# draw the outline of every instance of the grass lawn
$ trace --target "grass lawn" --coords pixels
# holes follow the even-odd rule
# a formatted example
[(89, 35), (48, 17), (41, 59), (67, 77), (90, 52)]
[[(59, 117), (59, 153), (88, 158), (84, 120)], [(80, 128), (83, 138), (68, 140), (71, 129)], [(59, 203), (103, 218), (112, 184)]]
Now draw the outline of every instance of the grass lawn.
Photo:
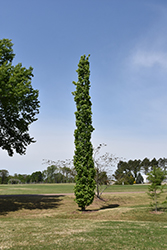
[[(60, 195), (62, 193), (73, 193), (73, 184), (45, 184), (43, 185), (0, 185), (0, 192), (4, 194), (25, 194), (29, 193), (31, 195), (20, 196), (2, 195), (0, 198), (0, 249), (22, 249), (26, 250), (30, 249), (61, 249), (59, 250), (68, 249), (76, 250), (85, 249), (93, 250), (128, 249), (167, 249), (167, 204), (161, 207), (159, 213), (154, 213), (149, 206), (150, 201), (146, 193), (136, 193), (133, 191), (147, 191), (147, 187), (143, 185), (144, 190), (139, 186), (137, 190), (137, 185), (133, 186), (114, 186), (116, 193), (105, 193), (102, 197), (102, 201), (96, 198), (91, 206), (88, 207), (86, 212), (81, 212), (75, 203), (73, 195)], [(167, 195), (167, 188), (162, 196), (161, 201), (163, 201)], [(58, 195), (51, 195), (57, 193)]]
[(51, 194), (58, 193), (56, 194), (63, 193), (73, 193), (74, 184), (69, 184), (69, 183), (67, 184), (18, 184), (14, 185), (10, 184), (6, 185), (0, 185), (0, 195), (21, 194)]
[[(68, 183), (66, 184), (28, 184), (4, 185), (0, 185), (0, 195), (20, 194), (50, 194), (69, 193), (73, 193), (74, 185), (73, 183)], [(104, 191), (107, 192), (147, 192), (148, 186), (149, 185), (111, 185)], [(165, 190), (167, 190), (167, 186), (166, 185)]]

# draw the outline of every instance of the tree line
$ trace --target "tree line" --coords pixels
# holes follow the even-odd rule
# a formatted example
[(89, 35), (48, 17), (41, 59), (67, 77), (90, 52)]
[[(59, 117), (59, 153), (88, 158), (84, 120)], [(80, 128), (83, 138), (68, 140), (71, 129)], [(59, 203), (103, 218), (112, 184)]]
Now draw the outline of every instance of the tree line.
[(4, 170), (0, 170), (0, 184), (16, 184), (20, 183), (24, 184), (35, 183), (74, 183), (75, 171), (73, 167), (69, 166), (70, 163), (71, 165), (71, 160), (66, 160), (64, 161), (58, 161), (54, 164), (49, 165), (46, 170), (42, 171), (36, 171), (31, 174), (19, 174), (15, 173), (13, 176), (9, 174), (8, 170), (2, 169)]
[(143, 178), (142, 174), (146, 175), (151, 171), (152, 171), (154, 167), (157, 167), (163, 170), (164, 171), (166, 171), (167, 167), (167, 158), (159, 158), (158, 161), (155, 157), (151, 160), (147, 158), (145, 158), (142, 160), (138, 159), (140, 160), (134, 159), (136, 160), (123, 161), (119, 161), (117, 165), (117, 168), (113, 175), (113, 177), (115, 180), (116, 181), (115, 184), (135, 184), (133, 183), (139, 184), (144, 182), (144, 178)]
[[(110, 154), (106, 153), (98, 158), (96, 157), (94, 158), (95, 172), (95, 181), (97, 189), (97, 193), (100, 197), (100, 189), (99, 191), (100, 186), (104, 186), (105, 189), (113, 180), (117, 184), (121, 185), (123, 184), (128, 185), (136, 183), (136, 184), (140, 184), (144, 182), (143, 174), (147, 174), (152, 171), (154, 166), (160, 168), (165, 171), (167, 170), (167, 158), (159, 158), (158, 161), (155, 157), (151, 160), (147, 158), (140, 160), (134, 160), (124, 161), (120, 160), (117, 164), (117, 168), (112, 176), (109, 171), (112, 171), (116, 157)], [(36, 171), (31, 174), (19, 174), (15, 173), (13, 176), (9, 175), (9, 171), (4, 169), (0, 170), (0, 184), (16, 184), (20, 183), (24, 184), (35, 183), (74, 183), (75, 181), (76, 171), (72, 160), (67, 159), (65, 160), (58, 160), (57, 162), (48, 160), (44, 160), (44, 163), (48, 165), (47, 169), (43, 171)], [(94, 150), (97, 154), (97, 151), (102, 147), (102, 143)]]
[[(13, 176), (9, 174), (8, 170), (4, 169), (0, 170), (0, 184), (16, 184), (43, 183), (74, 183), (75, 181), (76, 172), (75, 168), (73, 164), (73, 160), (69, 159), (65, 159), (67, 160), (50, 161), (52, 160), (44, 160), (44, 164), (48, 165), (47, 169), (46, 169), (42, 171), (36, 171), (31, 174), (19, 174), (15, 173)], [(106, 171), (105, 170), (98, 167), (96, 170), (95, 181), (100, 184), (98, 185), (103, 185), (107, 184), (109, 178)], [(104, 160), (103, 163), (105, 164)]]

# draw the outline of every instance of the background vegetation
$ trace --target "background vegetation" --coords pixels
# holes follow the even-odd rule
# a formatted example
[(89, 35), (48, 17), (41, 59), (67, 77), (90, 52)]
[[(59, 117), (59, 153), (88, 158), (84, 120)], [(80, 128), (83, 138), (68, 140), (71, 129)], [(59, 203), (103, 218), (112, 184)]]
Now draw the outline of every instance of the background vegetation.
[[(154, 159), (150, 160), (146, 158), (142, 160), (129, 160), (128, 162), (120, 160), (117, 164), (117, 158), (111, 154), (107, 153), (97, 158), (94, 158), (96, 172), (95, 181), (100, 185), (109, 184), (110, 180), (115, 180), (115, 184), (122, 185), (122, 184), (126, 185), (135, 183), (140, 184), (144, 182), (143, 178), (143, 174), (147, 174), (153, 170), (153, 166), (160, 167), (164, 172), (167, 168), (167, 158)], [(70, 158), (65, 160), (60, 160), (56, 161), (44, 160), (43, 163), (48, 165), (47, 169), (43, 171), (37, 171), (30, 174), (19, 174), (15, 173), (13, 177), (9, 174), (8, 170), (4, 169), (0, 170), (0, 184), (7, 184), (11, 178), (13, 180), (9, 183), (19, 183), (19, 181), (22, 183), (74, 183), (74, 179), (76, 174), (73, 164), (73, 162)], [(111, 174), (114, 168), (115, 164), (116, 164), (116, 169), (113, 175)]]

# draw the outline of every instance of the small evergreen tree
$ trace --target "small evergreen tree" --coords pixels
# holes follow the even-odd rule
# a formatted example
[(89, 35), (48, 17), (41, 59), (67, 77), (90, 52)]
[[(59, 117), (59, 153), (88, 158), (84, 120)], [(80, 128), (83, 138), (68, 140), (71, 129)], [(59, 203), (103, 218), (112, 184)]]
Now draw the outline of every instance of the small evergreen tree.
[(163, 191), (163, 185), (161, 185), (163, 180), (166, 178), (167, 172), (156, 166), (153, 166), (153, 170), (148, 173), (148, 177), (147, 178), (150, 182), (151, 183), (149, 187), (148, 188), (148, 194), (153, 201), (153, 205), (155, 206), (155, 210), (157, 213), (158, 205), (158, 199)]
[(93, 202), (95, 193), (94, 191), (95, 189), (95, 171), (93, 157), (93, 148), (91, 142), (91, 134), (94, 129), (92, 125), (92, 117), (91, 104), (89, 92), (90, 86), (89, 75), (90, 77), (89, 62), (89, 55), (87, 58), (84, 54), (80, 59), (77, 70), (78, 76), (78, 81), (72, 83), (76, 86), (76, 90), (72, 93), (74, 96), (74, 100), (76, 104), (77, 111), (75, 112), (76, 122), (76, 128), (74, 133), (75, 139), (75, 147), (74, 164), (77, 174), (75, 178), (76, 185), (74, 191), (76, 196), (75, 200), (79, 207), (83, 210)]

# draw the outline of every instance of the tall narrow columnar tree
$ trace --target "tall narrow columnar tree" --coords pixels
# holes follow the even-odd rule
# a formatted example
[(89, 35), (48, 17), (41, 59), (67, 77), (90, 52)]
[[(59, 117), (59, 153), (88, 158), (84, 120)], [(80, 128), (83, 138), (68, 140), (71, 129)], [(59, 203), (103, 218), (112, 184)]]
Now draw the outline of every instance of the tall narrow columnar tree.
[(89, 65), (89, 55), (87, 58), (84, 54), (80, 59), (76, 72), (78, 73), (78, 81), (72, 83), (76, 86), (76, 90), (72, 93), (74, 96), (74, 100), (76, 104), (77, 111), (75, 112), (76, 122), (76, 128), (74, 133), (75, 139), (75, 146), (74, 165), (77, 172), (76, 179), (75, 178), (76, 183), (74, 191), (75, 193), (75, 200), (79, 207), (83, 210), (93, 202), (95, 193), (94, 194), (95, 186), (95, 171), (93, 157), (93, 148), (91, 142), (91, 134), (94, 129), (92, 125), (92, 116), (90, 96), (89, 94), (90, 84), (89, 78), (90, 74)]

